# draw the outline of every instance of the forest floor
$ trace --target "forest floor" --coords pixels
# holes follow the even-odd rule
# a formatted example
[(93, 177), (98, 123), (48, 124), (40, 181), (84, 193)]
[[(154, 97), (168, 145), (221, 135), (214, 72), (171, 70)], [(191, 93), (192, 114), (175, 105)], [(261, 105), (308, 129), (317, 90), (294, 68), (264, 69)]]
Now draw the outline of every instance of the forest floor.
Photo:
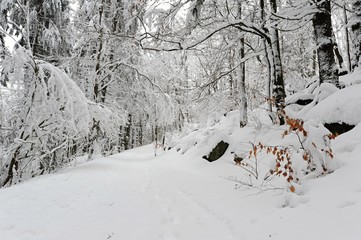
[(332, 174), (304, 183), (304, 193), (296, 194), (270, 188), (269, 191), (260, 192), (239, 188), (234, 181), (228, 180), (240, 174), (240, 168), (235, 166), (231, 161), (225, 160), (209, 163), (204, 160), (183, 160), (176, 151), (160, 152), (158, 157), (154, 157), (154, 147), (149, 145), (66, 169), (57, 173), (39, 177), (18, 185), (0, 190), (0, 240), (7, 240), (144, 240), (171, 240), (175, 239), (192, 240), (232, 240), (299, 239), (358, 240), (361, 236), (361, 205), (360, 162), (361, 146), (350, 152), (340, 156), (348, 159), (347, 163), (341, 162), (342, 166)]

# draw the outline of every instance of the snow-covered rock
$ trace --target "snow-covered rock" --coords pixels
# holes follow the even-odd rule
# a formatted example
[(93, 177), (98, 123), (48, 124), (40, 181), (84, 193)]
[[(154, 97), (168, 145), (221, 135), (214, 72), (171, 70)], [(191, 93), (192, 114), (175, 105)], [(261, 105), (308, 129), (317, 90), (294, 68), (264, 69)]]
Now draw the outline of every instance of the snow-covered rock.
[(361, 108), (358, 106), (361, 106), (361, 85), (355, 85), (340, 90), (332, 94), (328, 97), (321, 101), (309, 111), (305, 118), (307, 120), (314, 120), (318, 122), (327, 123), (341, 122), (352, 125), (357, 125), (361, 120)]

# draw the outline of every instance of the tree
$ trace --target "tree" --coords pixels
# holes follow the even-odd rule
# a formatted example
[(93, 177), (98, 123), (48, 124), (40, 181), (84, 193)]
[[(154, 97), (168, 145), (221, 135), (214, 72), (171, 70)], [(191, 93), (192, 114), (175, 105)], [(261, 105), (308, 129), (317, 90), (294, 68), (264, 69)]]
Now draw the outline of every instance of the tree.
[[(194, 50), (201, 47), (203, 43), (210, 41), (217, 42), (225, 32), (233, 32), (237, 29), (242, 36), (246, 33), (259, 37), (265, 41), (265, 48), (269, 61), (270, 74), (273, 84), (272, 95), (275, 100), (277, 111), (280, 112), (284, 107), (284, 101), (285, 95), (282, 68), (280, 58), (279, 47), (278, 50), (273, 38), (278, 34), (271, 34), (267, 27), (269, 25), (265, 16), (265, 14), (261, 14), (265, 19), (252, 22), (237, 18), (237, 11), (232, 10), (232, 5), (237, 9), (237, 1), (228, 2), (224, 1), (216, 2), (212, 1), (191, 1), (185, 23), (182, 30), (171, 31), (172, 29), (163, 25), (154, 32), (146, 32), (140, 42), (144, 49), (160, 51)], [(179, 12), (185, 4), (180, 1), (168, 10), (164, 15), (162, 22), (172, 22), (174, 19), (175, 12)], [(222, 77), (214, 79), (209, 86), (216, 86), (216, 82), (229, 74), (233, 71), (229, 71), (228, 74), (220, 73)], [(261, 11), (265, 12), (266, 8), (261, 4), (265, 2), (260, 0)], [(184, 34), (189, 35), (185, 40)], [(150, 39), (154, 40), (152, 42), (148, 41)], [(253, 13), (249, 13), (251, 17)], [(244, 59), (239, 61), (246, 61)]]
[(319, 72), (320, 84), (327, 82), (339, 87), (338, 68), (335, 59), (333, 48), (332, 28), (331, 13), (331, 4), (330, 0), (318, 0), (314, 2), (314, 4), (318, 11), (315, 14), (312, 20), (314, 29), (315, 38), (317, 49), (317, 55), (319, 68)]
[(21, 0), (8, 2), (6, 10), (7, 14), (6, 23), (12, 31), (15, 31), (21, 38), (19, 42), (20, 45), (32, 51), (33, 55), (37, 58), (52, 62), (57, 65), (60, 64), (61, 58), (70, 56), (71, 46), (67, 27), (69, 24), (69, 0), (52, 0), (48, 1), (44, 0), (31, 0), (29, 1)]
[(352, 39), (352, 43), (354, 52), (352, 62), (352, 69), (354, 69), (359, 66), (360, 66), (361, 46), (361, 1), (357, 0), (353, 0), (352, 3), (353, 13), (351, 21), (351, 28), (353, 37)]
[[(283, 110), (285, 106), (285, 99), (286, 97), (284, 80), (283, 73), (283, 68), (282, 64), (281, 55), (280, 43), (279, 32), (275, 27), (271, 28), (271, 46), (273, 53), (273, 58), (274, 72), (273, 93), (273, 97), (275, 102), (279, 120), (282, 126), (285, 122), (284, 117)], [(271, 10), (272, 13), (275, 14), (277, 13), (277, 5), (276, 0), (270, 0)]]
[(1, 165), (1, 186), (6, 186), (34, 176), (53, 171), (63, 166), (72, 160), (71, 151), (73, 144), (73, 140), (79, 142), (84, 140), (88, 132), (89, 121), (90, 117), (86, 99), (84, 95), (78, 87), (63, 71), (49, 63), (39, 60), (34, 59), (24, 48), (20, 47), (13, 56), (5, 60), (3, 64), (4, 72), (8, 76), (10, 83), (19, 85), (13, 92), (22, 96), (17, 100), (16, 111), (16, 118), (12, 124), (14, 136), (8, 148), (8, 153)]
[[(106, 119), (93, 118), (93, 129), (89, 137), (89, 150), (90, 154), (95, 147), (99, 149), (101, 154), (107, 154), (115, 149), (119, 151), (137, 146), (141, 143), (149, 143), (152, 130), (158, 124), (164, 124), (154, 119), (159, 119), (157, 112), (148, 105), (158, 102), (162, 107), (161, 100), (169, 103), (162, 86), (157, 83), (164, 78), (157, 75), (153, 76), (154, 68), (150, 71), (146, 63), (150, 56), (142, 53), (135, 39), (139, 32), (139, 25), (144, 15), (145, 2), (124, 1), (119, 0), (115, 1), (103, 0), (105, 1), (84, 0), (78, 10), (75, 22), (78, 40), (76, 44), (74, 62), (77, 64), (71, 64), (70, 74), (77, 81), (86, 94), (87, 98), (91, 101), (93, 106), (97, 105), (96, 109), (105, 108), (111, 109), (115, 118), (120, 119), (113, 124), (116, 131), (105, 131)], [(147, 124), (153, 124), (148, 128)], [(156, 100), (154, 95), (159, 96)], [(174, 115), (169, 112), (169, 116)]]
[[(240, 80), (239, 78), (240, 85), (239, 83), (240, 95), (240, 100), (241, 104), (240, 109), (240, 127), (243, 127), (247, 125), (247, 105), (246, 84), (246, 63), (244, 62), (240, 64), (239, 75)], [(245, 38), (244, 36), (240, 38), (240, 50), (239, 48), (240, 53), (240, 57), (241, 59), (245, 57)], [(237, 18), (241, 20), (242, 14), (242, 2), (243, 1), (239, 0), (237, 2), (237, 10), (238, 8), (237, 14)]]

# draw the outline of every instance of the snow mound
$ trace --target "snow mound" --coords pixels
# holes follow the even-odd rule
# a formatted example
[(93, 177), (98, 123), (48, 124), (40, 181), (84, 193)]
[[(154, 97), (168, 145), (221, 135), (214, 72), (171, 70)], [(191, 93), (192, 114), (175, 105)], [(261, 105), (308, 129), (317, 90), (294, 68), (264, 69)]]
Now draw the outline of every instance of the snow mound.
[(223, 141), (228, 143), (232, 142), (230, 136), (235, 132), (235, 128), (239, 123), (239, 111), (234, 111), (229, 113), (228, 113), (226, 117), (223, 117), (219, 123), (212, 127), (208, 127), (194, 131), (184, 137), (180, 139), (173, 140), (172, 142), (168, 143), (168, 147), (175, 149), (183, 155), (189, 151), (196, 154), (200, 156), (207, 155), (219, 142)]
[(360, 148), (361, 150), (361, 124), (360, 122), (357, 126), (350, 131), (339, 136), (334, 140), (335, 150), (338, 152), (353, 152), (355, 149)]
[(340, 81), (342, 85), (347, 86), (355, 85), (360, 84), (361, 84), (361, 67), (357, 68), (351, 73), (340, 77)]
[(352, 125), (357, 125), (361, 120), (361, 109), (354, 107), (361, 105), (361, 94), (360, 96), (361, 89), (361, 85), (354, 85), (338, 91), (321, 101), (309, 111), (305, 118), (307, 120), (314, 120), (318, 122), (326, 123), (341, 122)]

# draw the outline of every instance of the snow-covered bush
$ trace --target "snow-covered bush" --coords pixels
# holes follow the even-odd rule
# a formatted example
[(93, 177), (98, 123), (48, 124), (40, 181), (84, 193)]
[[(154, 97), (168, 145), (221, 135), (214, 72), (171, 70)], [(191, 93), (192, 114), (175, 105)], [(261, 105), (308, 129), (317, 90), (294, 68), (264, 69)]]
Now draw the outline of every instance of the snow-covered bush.
[[(313, 178), (332, 172), (336, 169), (336, 164), (330, 142), (334, 137), (323, 125), (315, 122), (308, 122), (304, 123), (303, 120), (290, 118), (286, 115), (286, 121), (287, 129), (281, 126), (280, 129), (283, 129), (283, 140), (277, 145), (268, 145), (265, 143), (252, 144), (252, 148), (247, 155), (243, 154), (243, 160), (236, 164), (243, 168), (249, 174), (250, 178), (262, 181), (262, 185), (274, 176), (280, 177), (284, 179), (286, 184), (291, 192), (295, 191), (294, 185), (299, 183), (308, 178)], [(264, 158), (272, 161), (267, 164), (269, 168), (260, 168), (260, 154)], [(251, 185), (255, 182), (250, 180)]]

